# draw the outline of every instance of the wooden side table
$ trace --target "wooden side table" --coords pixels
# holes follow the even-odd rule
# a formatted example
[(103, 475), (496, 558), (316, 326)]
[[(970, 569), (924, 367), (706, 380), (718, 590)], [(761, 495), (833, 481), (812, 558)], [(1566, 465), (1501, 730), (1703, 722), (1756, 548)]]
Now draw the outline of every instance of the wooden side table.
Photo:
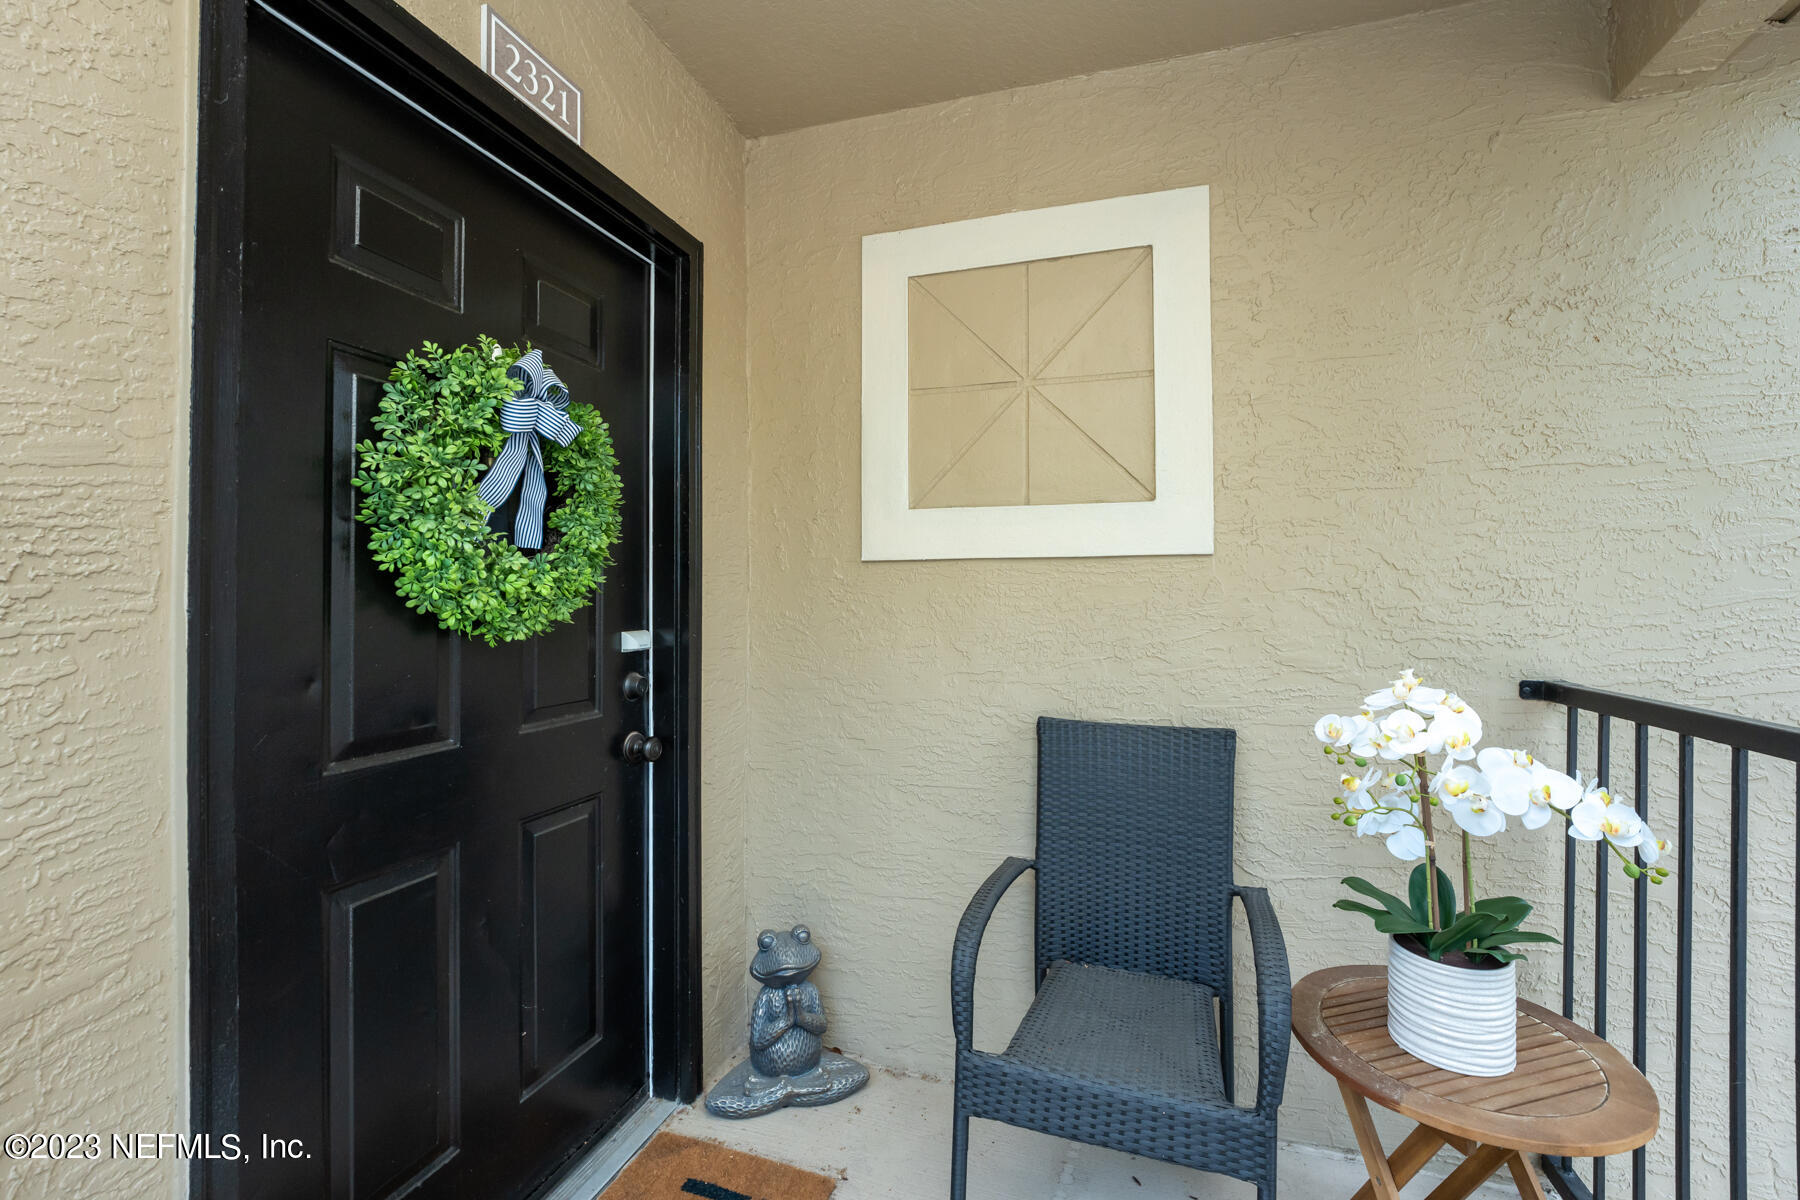
[[(1610, 1043), (1537, 1005), (1520, 1002), (1517, 1068), (1506, 1076), (1488, 1078), (1464, 1076), (1433, 1067), (1399, 1048), (1387, 1034), (1387, 969), (1379, 966), (1348, 966), (1313, 972), (1293, 988), (1292, 1025), (1301, 1046), (1337, 1081), (1371, 1180), (1353, 1200), (1399, 1200), (1399, 1190), (1447, 1144), (1465, 1157), (1428, 1200), (1461, 1200), (1503, 1167), (1508, 1168), (1523, 1200), (1544, 1200), (1544, 1193), (1524, 1154), (1603, 1156), (1632, 1150), (1650, 1141), (1658, 1127), (1659, 1107), (1650, 1083)], [(1419, 1123), (1391, 1156), (1384, 1153), (1366, 1104), (1369, 1100)]]

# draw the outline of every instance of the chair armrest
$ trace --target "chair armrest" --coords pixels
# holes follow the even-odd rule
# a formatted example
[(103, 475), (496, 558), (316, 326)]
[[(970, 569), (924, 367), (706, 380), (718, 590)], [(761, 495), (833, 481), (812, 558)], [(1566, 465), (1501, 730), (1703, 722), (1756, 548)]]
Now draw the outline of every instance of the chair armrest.
[(1035, 867), (1034, 861), (1010, 856), (986, 880), (971, 899), (960, 921), (953, 949), (951, 970), (952, 1012), (958, 1052), (972, 1049), (974, 986), (977, 959), (984, 931), (1003, 894), (1014, 881), (1027, 870)]
[[(1244, 906), (1251, 936), (1256, 977), (1259, 1025), (1258, 1051), (1259, 1063), (1256, 1111), (1272, 1115), (1279, 1106), (1283, 1094), (1291, 1037), (1291, 981), (1285, 942), (1265, 888), (1237, 886), (1232, 889)], [(1225, 1037), (1231, 1037), (1230, 1031), (1222, 1031)]]

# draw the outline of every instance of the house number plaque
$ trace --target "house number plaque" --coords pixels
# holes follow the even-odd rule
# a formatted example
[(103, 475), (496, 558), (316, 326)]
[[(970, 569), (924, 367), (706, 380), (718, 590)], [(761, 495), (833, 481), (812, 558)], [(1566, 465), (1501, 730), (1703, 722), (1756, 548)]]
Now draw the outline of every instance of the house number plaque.
[(482, 5), (482, 65), (486, 72), (558, 129), (579, 144), (581, 140), (581, 91), (497, 15), (489, 5)]

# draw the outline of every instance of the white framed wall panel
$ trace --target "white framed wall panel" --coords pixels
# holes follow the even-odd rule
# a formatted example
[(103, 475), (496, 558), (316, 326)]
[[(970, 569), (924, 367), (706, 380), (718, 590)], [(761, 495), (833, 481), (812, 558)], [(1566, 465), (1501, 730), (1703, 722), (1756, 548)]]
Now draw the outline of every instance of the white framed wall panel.
[[(863, 241), (863, 561), (936, 559), (1208, 554), (1213, 550), (1212, 427), (1208, 188), (1194, 187), (993, 216), (864, 237)], [(920, 418), (911, 369), (920, 362), (917, 330), (909, 330), (909, 314), (950, 287), (1008, 288), (1018, 272), (981, 273), (980, 269), (1019, 265), (1046, 290), (1080, 271), (1065, 267), (1078, 256), (1091, 256), (1096, 271), (1115, 263), (1148, 276), (1150, 344), (1154, 370), (1133, 372), (1154, 382), (1153, 471), (1134, 463), (1124, 491), (1143, 498), (1084, 503), (1033, 502), (1030, 474), (1018, 503), (1005, 502), (1015, 486), (990, 463), (965, 465), (965, 473), (988, 473), (984, 480), (964, 480), (965, 506), (922, 484), (911, 438)], [(987, 403), (1004, 406), (1004, 389), (1019, 388), (1025, 405), (1038, 403), (1038, 355), (1007, 354), (1020, 365)], [(948, 305), (928, 312), (933, 321), (959, 322)], [(1065, 384), (1050, 379), (1041, 386), (1044, 395)], [(1035, 289), (1020, 303), (1041, 306)], [(1038, 488), (1039, 494), (1068, 494), (1066, 489)], [(1136, 249), (1146, 254), (1100, 256)]]

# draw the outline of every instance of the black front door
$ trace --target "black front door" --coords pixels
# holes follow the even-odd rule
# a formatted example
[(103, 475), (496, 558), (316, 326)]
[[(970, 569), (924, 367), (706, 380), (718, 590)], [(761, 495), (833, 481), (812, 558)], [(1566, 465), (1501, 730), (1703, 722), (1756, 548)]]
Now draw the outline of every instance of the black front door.
[[(622, 736), (645, 726), (645, 702), (622, 694), (627, 672), (648, 671), (647, 654), (621, 647), (621, 633), (652, 627), (652, 404), (659, 391), (650, 261), (274, 18), (253, 10), (249, 26), (242, 351), (232, 543), (230, 680), (236, 975), (236, 1129), (249, 1155), (226, 1190), (267, 1198), (370, 1200), (402, 1194), (487, 1200), (526, 1195), (610, 1126), (646, 1088), (646, 767), (624, 761)], [(601, 596), (571, 624), (531, 641), (493, 647), (452, 637), (406, 607), (369, 558), (350, 479), (391, 363), (426, 340), (453, 347), (484, 334), (541, 348), (576, 400), (594, 405), (610, 424), (624, 484), (625, 530)]]

